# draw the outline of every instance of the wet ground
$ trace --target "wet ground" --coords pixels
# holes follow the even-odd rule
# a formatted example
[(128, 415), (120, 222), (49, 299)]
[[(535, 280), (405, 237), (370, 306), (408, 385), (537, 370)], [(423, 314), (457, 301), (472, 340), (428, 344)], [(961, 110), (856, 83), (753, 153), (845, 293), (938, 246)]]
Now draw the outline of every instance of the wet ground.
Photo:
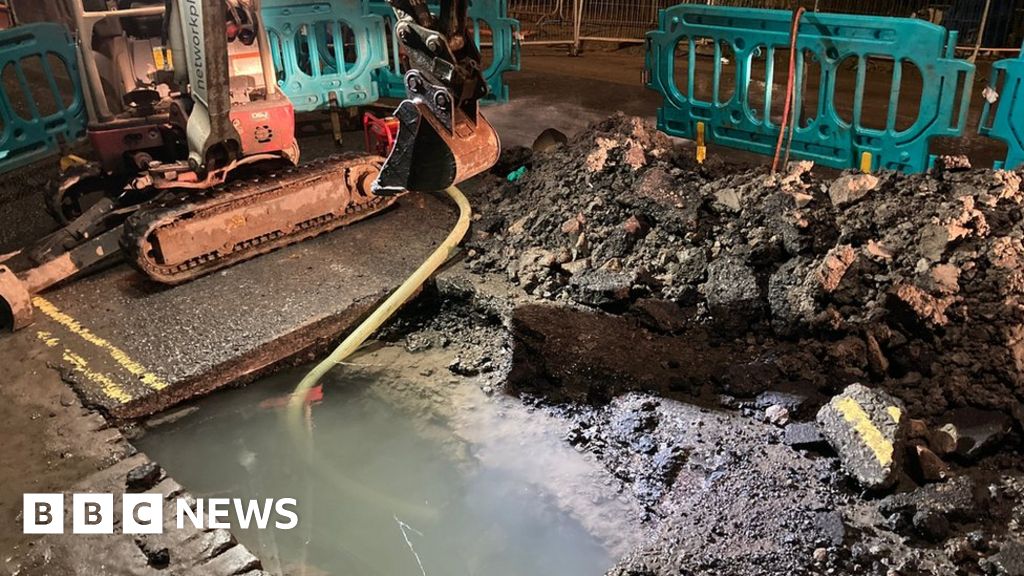
[(638, 507), (630, 496), (617, 493), (615, 480), (592, 458), (565, 444), (563, 422), (548, 415), (530, 410), (511, 397), (485, 395), (479, 378), (462, 378), (447, 371), (455, 355), (440, 348), (413, 353), (399, 345), (374, 346), (338, 367), (323, 384), (311, 408), (312, 450), (287, 429), (282, 404), (304, 372), (289, 369), (245, 388), (215, 395), (188, 408), (180, 419), (148, 429), (135, 443), (200, 497), (278, 498), (292, 496), (302, 502), (299, 527), (292, 531), (235, 530), (241, 541), (259, 554), (269, 572), (287, 574), (530, 574), (591, 575), (603, 573), (639, 540)]

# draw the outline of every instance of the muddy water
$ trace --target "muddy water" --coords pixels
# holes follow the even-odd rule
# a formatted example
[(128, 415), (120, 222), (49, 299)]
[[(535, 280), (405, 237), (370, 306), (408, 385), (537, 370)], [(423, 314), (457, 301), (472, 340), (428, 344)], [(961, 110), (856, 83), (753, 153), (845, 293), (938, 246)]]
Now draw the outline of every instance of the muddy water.
[(312, 405), (313, 445), (309, 451), (286, 433), (281, 405), (303, 372), (296, 369), (243, 388), (201, 400), (184, 418), (152, 428), (137, 444), (198, 497), (296, 498), (299, 502), (300, 527), (289, 531), (235, 530), (240, 540), (263, 558), (265, 569), (283, 574), (432, 575), (600, 575), (633, 544), (638, 530), (629, 520), (637, 517), (636, 505), (617, 493), (614, 482), (594, 463), (563, 442), (564, 425), (511, 399), (482, 393), (479, 381), (454, 377), (444, 367), (451, 359), (443, 352), (409, 353), (398, 347), (381, 345), (334, 371), (323, 387), (323, 398)]

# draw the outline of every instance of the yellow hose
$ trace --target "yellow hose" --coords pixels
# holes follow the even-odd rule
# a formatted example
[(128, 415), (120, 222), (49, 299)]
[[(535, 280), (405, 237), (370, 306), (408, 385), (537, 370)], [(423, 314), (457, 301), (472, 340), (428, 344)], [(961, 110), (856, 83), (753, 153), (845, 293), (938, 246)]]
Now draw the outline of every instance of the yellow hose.
[(408, 278), (326, 358), (310, 371), (297, 386), (289, 401), (287, 419), (289, 427), (297, 437), (304, 430), (309, 431), (309, 426), (303, 426), (304, 406), (308, 391), (314, 387), (327, 372), (350, 356), (420, 288), (448, 259), (463, 239), (469, 228), (472, 211), (468, 201), (458, 188), (451, 186), (445, 192), (455, 202), (459, 210), (459, 219), (445, 240), (415, 272)]

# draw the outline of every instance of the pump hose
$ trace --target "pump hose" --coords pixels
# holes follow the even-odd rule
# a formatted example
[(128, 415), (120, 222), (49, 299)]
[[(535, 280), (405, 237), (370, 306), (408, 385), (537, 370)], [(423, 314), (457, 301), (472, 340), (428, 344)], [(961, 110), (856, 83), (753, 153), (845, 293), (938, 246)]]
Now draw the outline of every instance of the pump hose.
[(305, 400), (309, 391), (318, 383), (325, 374), (352, 354), (418, 290), (449, 258), (461, 242), (469, 228), (472, 211), (467, 199), (457, 187), (453, 186), (446, 190), (447, 195), (455, 202), (459, 210), (459, 217), (453, 229), (442, 243), (416, 271), (407, 279), (327, 357), (311, 370), (300, 382), (292, 395), (287, 408), (287, 421), (293, 434), (301, 434), (304, 429), (309, 430), (308, 426), (303, 426)]

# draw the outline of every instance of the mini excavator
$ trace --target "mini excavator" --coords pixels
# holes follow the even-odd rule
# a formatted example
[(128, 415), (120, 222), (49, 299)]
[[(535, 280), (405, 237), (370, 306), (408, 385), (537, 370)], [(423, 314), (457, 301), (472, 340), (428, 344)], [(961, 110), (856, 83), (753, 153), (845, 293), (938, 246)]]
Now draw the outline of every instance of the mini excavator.
[[(155, 282), (174, 285), (377, 214), (407, 191), (439, 191), (489, 169), (498, 159), (500, 145), (494, 129), (479, 112), (479, 100), (486, 95), (480, 53), (467, 26), (468, 0), (442, 0), (438, 15), (430, 11), (425, 0), (389, 0), (397, 19), (395, 31), (408, 58), (407, 97), (396, 110), (400, 130), (388, 159), (369, 155), (338, 155), (300, 165), (293, 106), (278, 88), (267, 35), (260, 23), (259, 0), (167, 0), (163, 8), (130, 6), (111, 42), (104, 43), (102, 60), (121, 72), (121, 112), (109, 113), (94, 53), (79, 54), (98, 117), (87, 131), (98, 161), (77, 160), (64, 168), (62, 181), (47, 194), (47, 208), (64, 226), (21, 253), (0, 258), (0, 322), (15, 330), (32, 322), (31, 296), (118, 253)], [(91, 51), (91, 24), (79, 30), (80, 52)], [(70, 0), (74, 10), (84, 11), (82, 0)]]

